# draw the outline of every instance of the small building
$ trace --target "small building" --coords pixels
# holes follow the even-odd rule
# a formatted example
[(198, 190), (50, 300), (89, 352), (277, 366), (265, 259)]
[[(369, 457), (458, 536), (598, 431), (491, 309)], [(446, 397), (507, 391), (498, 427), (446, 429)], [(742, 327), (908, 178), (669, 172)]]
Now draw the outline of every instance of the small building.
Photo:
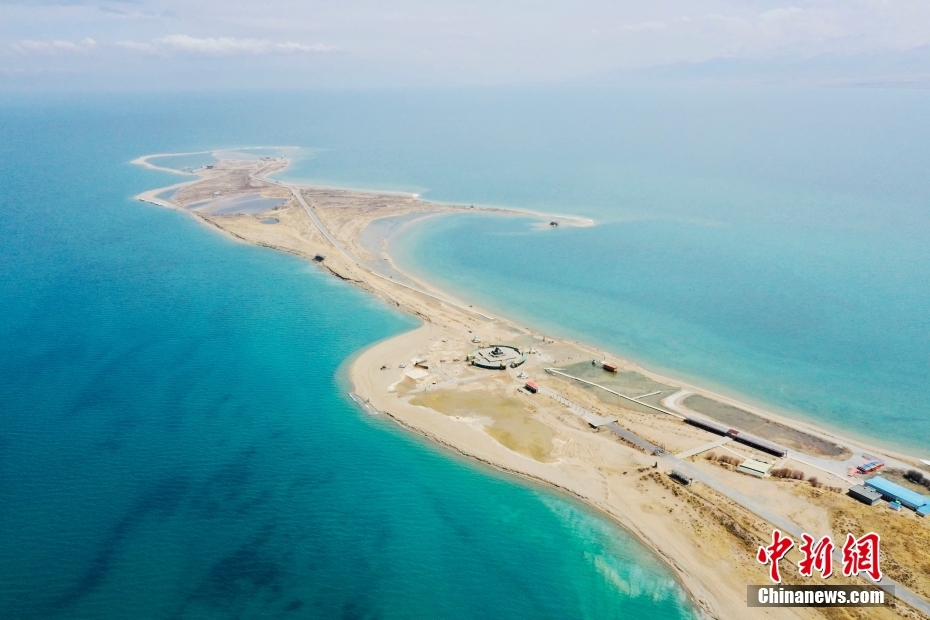
[(876, 491), (885, 499), (890, 502), (897, 501), (903, 505), (916, 511), (919, 515), (924, 516), (930, 511), (930, 497), (925, 496), (888, 480), (880, 476), (877, 476), (865, 481), (864, 485)]
[(415, 381), (419, 381), (423, 379), (427, 378), (431, 376), (427, 370), (416, 368), (410, 370), (405, 372), (405, 376)]
[(535, 382), (531, 381), (526, 381), (525, 386), (524, 386), (527, 391), (533, 394), (535, 394), (539, 391), (539, 387)]
[(848, 490), (848, 495), (856, 500), (868, 505), (873, 505), (880, 501), (882, 497), (880, 493), (870, 488), (860, 485), (855, 485)]
[(736, 471), (759, 477), (765, 477), (774, 464), (772, 463), (751, 458), (747, 458), (737, 467)]
[(880, 460), (873, 460), (866, 463), (861, 464), (857, 467), (857, 471), (862, 474), (870, 473), (876, 471), (884, 466), (884, 462)]
[(692, 478), (674, 469), (670, 471), (669, 476), (680, 483), (685, 486), (689, 486), (693, 483)]
[(482, 368), (496, 370), (504, 370), (508, 366), (515, 368), (521, 365), (526, 361), (527, 355), (514, 346), (506, 345), (493, 345), (475, 350), (469, 354), (468, 359), (472, 365)]
[(617, 364), (609, 363), (605, 361), (602, 365), (604, 370), (605, 370), (609, 372), (616, 373), (618, 372), (618, 368)]

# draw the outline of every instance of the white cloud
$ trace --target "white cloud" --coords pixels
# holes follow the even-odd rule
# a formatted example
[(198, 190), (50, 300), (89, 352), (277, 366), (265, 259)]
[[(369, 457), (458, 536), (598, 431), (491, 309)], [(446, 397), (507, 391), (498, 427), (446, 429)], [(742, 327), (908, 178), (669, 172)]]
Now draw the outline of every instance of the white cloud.
[[(263, 66), (238, 66), (237, 71), (313, 71), (335, 82), (381, 83), (396, 78), (419, 84), (496, 84), (556, 81), (607, 72), (722, 59), (800, 63), (826, 55), (859, 64), (875, 54), (904, 54), (925, 59), (915, 71), (930, 72), (930, 56), (920, 48), (930, 45), (930, 2), (921, 0), (659, 0), (638, 3), (612, 0), (553, 0), (538, 3), (405, 0), (385, 4), (382, 0), (344, 0), (337, 2), (214, 0), (187, 3), (180, 0), (0, 0), (0, 65), (30, 71), (77, 67), (102, 74), (124, 70), (123, 62), (135, 71), (158, 72), (163, 60), (200, 56), (204, 61), (241, 58), (275, 60)], [(79, 40), (87, 33), (99, 42), (98, 49), (82, 54), (90, 45)], [(144, 54), (154, 62), (143, 66), (131, 60)], [(342, 52), (331, 63), (322, 58), (334, 50)], [(312, 57), (323, 62), (305, 62)]]
[(283, 52), (329, 52), (334, 51), (334, 47), (325, 45), (318, 43), (310, 45), (288, 42), (289, 43), (277, 44), (276, 49)]
[(97, 43), (92, 38), (85, 38), (84, 40), (77, 42), (58, 40), (49, 41), (23, 40), (12, 45), (13, 50), (23, 53), (54, 54), (61, 52), (86, 52), (96, 47)]
[(293, 42), (287, 42), (279, 43), (264, 39), (243, 39), (231, 37), (209, 38), (198, 38), (187, 35), (179, 34), (153, 39), (151, 44), (139, 43), (128, 41), (121, 43), (124, 47), (141, 51), (158, 51), (187, 53), (220, 56), (224, 56), (240, 54), (255, 55), (263, 55), (277, 53), (292, 53), (325, 52), (333, 51), (334, 48), (317, 43), (310, 45)]

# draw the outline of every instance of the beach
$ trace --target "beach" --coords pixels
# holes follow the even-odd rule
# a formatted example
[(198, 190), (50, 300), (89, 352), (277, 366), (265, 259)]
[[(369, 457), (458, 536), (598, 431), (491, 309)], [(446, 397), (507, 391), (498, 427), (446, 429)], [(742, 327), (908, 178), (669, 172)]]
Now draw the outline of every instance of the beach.
[[(349, 368), (354, 394), (367, 412), (388, 415), (406, 428), (462, 454), (502, 470), (564, 490), (612, 518), (637, 537), (672, 568), (700, 609), (714, 618), (774, 617), (772, 610), (746, 609), (746, 583), (762, 583), (765, 569), (755, 562), (754, 551), (770, 537), (773, 519), (785, 519), (810, 532), (840, 537), (851, 524), (866, 523), (885, 537), (885, 573), (926, 599), (930, 594), (930, 573), (910, 569), (930, 547), (927, 524), (910, 515), (879, 514), (844, 497), (843, 491), (856, 480), (849, 475), (850, 465), (868, 454), (881, 454), (894, 469), (922, 468), (920, 461), (905, 454), (894, 454), (843, 437), (650, 372), (589, 345), (559, 339), (499, 317), (401, 271), (391, 258), (389, 237), (421, 218), (453, 213), (481, 212), (503, 217), (528, 213), (432, 203), (412, 195), (294, 186), (268, 178), (288, 166), (286, 159), (222, 160), (196, 173), (198, 178), (170, 187), (176, 191), (170, 199), (159, 198), (169, 187), (140, 194), (140, 200), (185, 211), (200, 222), (232, 238), (299, 256), (423, 321), (419, 328), (379, 343), (360, 353)], [(776, 463), (822, 480), (820, 488), (798, 481), (748, 477), (709, 455), (733, 454), (739, 458), (774, 459), (756, 449), (734, 442), (720, 443), (716, 436), (681, 421), (696, 412), (789, 446), (792, 454)], [(591, 426), (592, 416), (615, 424), (688, 463), (687, 467), (733, 491), (730, 497), (703, 483), (682, 488), (668, 476), (670, 460), (631, 445), (605, 425)], [(509, 345), (527, 354), (525, 364), (488, 371), (467, 363), (475, 349)], [(210, 210), (209, 203), (239, 196), (276, 200), (276, 206), (263, 211)], [(871, 617), (898, 617), (921, 613), (899, 602)], [(840, 617), (809, 609), (780, 609), (776, 617)], [(561, 216), (543, 216), (539, 225), (584, 225)], [(738, 495), (756, 500), (749, 508), (732, 498)], [(524, 388), (530, 380), (541, 388), (535, 395)], [(154, 155), (134, 162), (147, 166)], [(618, 372), (604, 368), (607, 360)]]

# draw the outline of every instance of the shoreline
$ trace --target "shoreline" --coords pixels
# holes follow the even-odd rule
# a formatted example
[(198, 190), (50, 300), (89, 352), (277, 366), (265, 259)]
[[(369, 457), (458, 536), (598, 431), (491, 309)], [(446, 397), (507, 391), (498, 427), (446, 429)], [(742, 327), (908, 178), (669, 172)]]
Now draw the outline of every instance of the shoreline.
[[(536, 492), (554, 492), (562, 495), (562, 500), (577, 503), (578, 508), (593, 512), (599, 517), (621, 528), (649, 553), (653, 554), (660, 563), (669, 569), (669, 577), (677, 583), (685, 597), (702, 617), (719, 617), (708, 613), (708, 608), (695, 598), (694, 592), (704, 592), (704, 586), (698, 581), (688, 578), (689, 573), (683, 573), (673, 558), (644, 534), (635, 523), (568, 486), (564, 486), (514, 467), (509, 467), (493, 460), (477, 456), (436, 434), (430, 433), (398, 416), (375, 409), (357, 395), (355, 391), (346, 392), (352, 403), (370, 417), (388, 420), (405, 432), (412, 434), (415, 439), (422, 442), (424, 447), (438, 451), (461, 461), (461, 465), (483, 468), (487, 474), (503, 474), (512, 478), (511, 483), (529, 485)], [(359, 358), (370, 349), (398, 337), (391, 336), (358, 351), (339, 368), (353, 390), (352, 370)], [(422, 328), (423, 323), (411, 332)]]
[[(462, 204), (454, 202), (432, 199), (423, 199), (420, 193), (403, 190), (387, 190), (375, 187), (363, 187), (351, 185), (344, 185), (337, 182), (290, 180), (276, 178), (271, 180), (278, 183), (308, 188), (320, 188), (341, 190), (349, 192), (368, 193), (409, 197), (426, 201), (435, 205), (478, 212), (486, 212), (491, 211), (503, 216), (512, 215), (538, 218), (542, 220), (558, 220), (561, 225), (571, 227), (589, 227), (599, 225), (596, 221), (590, 218), (576, 215), (548, 213), (514, 206), (476, 203), (471, 203), (466, 207)], [(285, 168), (275, 173), (284, 172)]]
[[(679, 490), (652, 471), (652, 459), (623, 446), (603, 433), (595, 433), (539, 400), (527, 399), (515, 389), (516, 374), (464, 376), (466, 372), (441, 357), (451, 358), (444, 343), (478, 331), (501, 342), (513, 339), (538, 343), (538, 332), (476, 307), (397, 267), (386, 248), (383, 259), (396, 272), (416, 282), (412, 287), (374, 270), (378, 256), (363, 261), (363, 253), (374, 254), (357, 243), (359, 234), (372, 222), (397, 215), (420, 213), (425, 217), (451, 213), (487, 213), (549, 219), (544, 214), (496, 208), (472, 208), (421, 201), (416, 195), (298, 186), (268, 178), (287, 167), (277, 163), (232, 164), (214, 174), (195, 173), (196, 180), (180, 183), (171, 203), (156, 198), (168, 187), (141, 193), (137, 199), (185, 212), (235, 240), (288, 252), (312, 261), (338, 277), (376, 295), (423, 322), (417, 328), (373, 344), (357, 353), (345, 369), (353, 391), (366, 405), (390, 417), (401, 426), (470, 459), (566, 493), (620, 524), (670, 567), (699, 610), (716, 617), (756, 616), (745, 608), (744, 592), (733, 591), (739, 573), (731, 571), (728, 584), (707, 564), (705, 554), (733, 554), (725, 545), (711, 552), (682, 536), (674, 518), (657, 517), (656, 504), (668, 507), (668, 515), (681, 508)], [(559, 439), (551, 438), (553, 461), (537, 459), (503, 443), (489, 434), (493, 428), (480, 418), (452, 414), (412, 402), (446, 390), (455, 399), (479, 384), (486, 385), (488, 398), (522, 399), (535, 412), (528, 420), (540, 417)], [(283, 226), (260, 226), (244, 215), (219, 218), (192, 212), (183, 206), (214, 188), (208, 182), (223, 176), (238, 179), (239, 191), (279, 192), (295, 198), (281, 213)], [(620, 367), (661, 384), (676, 386), (676, 395), (684, 389), (844, 445), (858, 444), (860, 448), (915, 462), (919, 459), (890, 452), (792, 418), (780, 416), (762, 408), (653, 371), (628, 359), (621, 359)], [(427, 367), (439, 366), (432, 385), (418, 385), (399, 396), (396, 386), (407, 379), (392, 370), (397, 361), (422, 357), (425, 350), (438, 351)], [(725, 525), (728, 518), (752, 527), (749, 516), (710, 492), (687, 499)], [(553, 341), (538, 346), (570, 360), (581, 354), (598, 359), (608, 352), (579, 341)], [(599, 406), (590, 395), (555, 382), (553, 386), (592, 407)], [(638, 493), (645, 503), (637, 507), (617, 503), (616, 492)], [(649, 431), (687, 443), (698, 439), (676, 435), (678, 430), (661, 427)], [(152, 156), (140, 157), (132, 162), (149, 167)], [(540, 361), (526, 366), (528, 371), (545, 364), (540, 353)], [(200, 196), (194, 191), (200, 183), (208, 184)], [(635, 469), (639, 478), (621, 478)], [(389, 203), (385, 215), (378, 200)], [(745, 486), (745, 482), (733, 477), (732, 484)], [(715, 532), (721, 542), (733, 541)], [(627, 464), (617, 469), (614, 459)], [(785, 617), (808, 617), (785, 612)], [(240, 185), (247, 171), (248, 184)], [(457, 386), (468, 380), (468, 388)]]
[[(596, 356), (609, 357), (617, 361), (624, 367), (644, 375), (661, 383), (671, 383), (689, 391), (748, 412), (763, 418), (818, 435), (830, 440), (843, 440), (860, 445), (865, 450), (884, 454), (904, 461), (908, 460), (926, 462), (921, 457), (910, 454), (898, 447), (892, 445), (893, 441), (868, 437), (852, 429), (840, 429), (826, 422), (805, 416), (801, 411), (791, 410), (763, 400), (750, 397), (737, 389), (728, 387), (708, 379), (686, 373), (680, 373), (670, 368), (656, 367), (623, 351), (616, 351), (597, 347), (582, 340), (583, 336), (567, 335), (557, 328), (545, 332), (548, 336), (570, 342)], [(493, 314), (514, 325), (525, 325), (532, 322), (532, 318), (518, 322), (508, 317), (505, 310), (497, 309), (491, 311), (481, 308), (484, 313)], [(444, 290), (419, 274), (403, 273), (440, 294), (449, 294)], [(461, 299), (461, 295), (456, 294), (454, 298)], [(930, 460), (930, 451), (926, 457)]]
[[(554, 490), (594, 511), (602, 517), (618, 525), (661, 562), (669, 568), (672, 577), (677, 581), (694, 608), (705, 617), (720, 617), (708, 603), (708, 598), (714, 599), (701, 580), (693, 577), (693, 573), (684, 570), (667, 551), (642, 530), (637, 522), (603, 504), (592, 497), (567, 484), (561, 484), (544, 475), (534, 474), (517, 465), (510, 465), (491, 456), (479, 454), (447, 439), (442, 433), (427, 429), (422, 425), (414, 423), (404, 416), (374, 407), (368, 399), (363, 399), (359, 393), (359, 382), (367, 362), (365, 356), (380, 345), (390, 344), (400, 337), (411, 335), (428, 328), (428, 323), (424, 323), (412, 330), (377, 342), (358, 352), (347, 369), (347, 377), (353, 389), (349, 394), (351, 400), (368, 415), (383, 416), (403, 429), (432, 444), (434, 448), (450, 451), (457, 457), (489, 469), (539, 486), (541, 490)], [(371, 412), (365, 411), (365, 407), (370, 408)]]

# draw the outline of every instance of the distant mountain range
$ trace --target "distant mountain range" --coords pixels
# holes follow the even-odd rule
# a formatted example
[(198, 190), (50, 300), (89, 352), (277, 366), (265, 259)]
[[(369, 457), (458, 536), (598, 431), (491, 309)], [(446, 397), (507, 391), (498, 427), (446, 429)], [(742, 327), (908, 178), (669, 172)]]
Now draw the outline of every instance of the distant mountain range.
[(744, 85), (749, 84), (779, 86), (886, 86), (930, 88), (930, 45), (899, 52), (874, 52), (851, 55), (827, 54), (810, 57), (786, 56), (762, 59), (744, 59), (720, 58), (698, 62), (683, 62), (638, 69), (622, 69), (592, 74), (572, 81), (590, 84), (638, 84), (661, 85), (683, 84), (692, 85)]

